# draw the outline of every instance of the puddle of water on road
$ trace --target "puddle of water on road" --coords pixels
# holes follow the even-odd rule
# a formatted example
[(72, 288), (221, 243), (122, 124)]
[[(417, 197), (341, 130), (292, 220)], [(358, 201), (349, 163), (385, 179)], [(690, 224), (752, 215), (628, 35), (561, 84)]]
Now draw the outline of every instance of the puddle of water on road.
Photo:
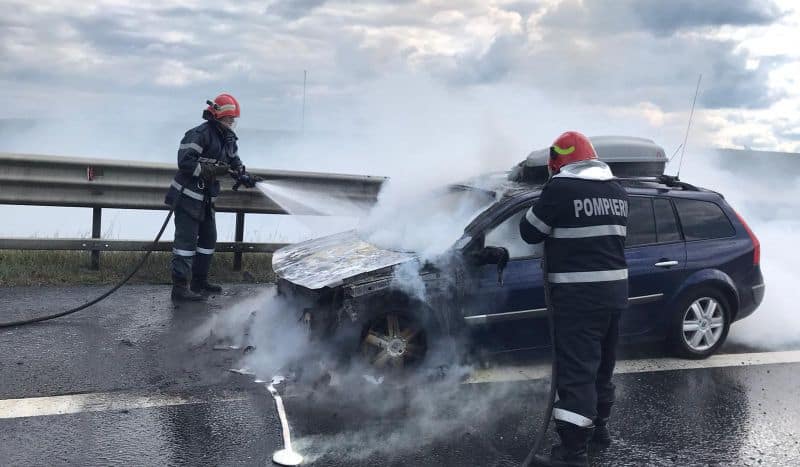
[(282, 376), (274, 376), (270, 383), (262, 380), (256, 380), (255, 383), (264, 384), (274, 400), (281, 424), (283, 441), (284, 441), (284, 449), (276, 451), (273, 455), (273, 462), (279, 465), (288, 466), (295, 466), (300, 465), (303, 461), (303, 456), (292, 449), (290, 430), (282, 399), (275, 386), (286, 379)]

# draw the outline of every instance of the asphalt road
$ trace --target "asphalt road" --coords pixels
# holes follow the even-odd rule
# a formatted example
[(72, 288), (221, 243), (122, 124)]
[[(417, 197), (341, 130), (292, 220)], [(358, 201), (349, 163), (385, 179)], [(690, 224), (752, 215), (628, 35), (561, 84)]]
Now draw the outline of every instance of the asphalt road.
[[(271, 454), (283, 445), (275, 405), (266, 388), (251, 376), (232, 373), (253, 355), (242, 348), (216, 351), (233, 342), (215, 328), (226, 314), (258, 309), (258, 300), (247, 301), (265, 288), (241, 285), (205, 304), (172, 308), (166, 286), (131, 286), (90, 310), (52, 322), (0, 332), (0, 466), (84, 465), (271, 465)], [(404, 385), (378, 384), (361, 374), (336, 375), (328, 384), (284, 383), (277, 386), (283, 394), (295, 448), (306, 457), (306, 466), (513, 466), (523, 460), (540, 420), (547, 392), (546, 355), (533, 354), (489, 362), (488, 368), (453, 368), (432, 373)], [(608, 450), (592, 454), (592, 465), (800, 465), (800, 351), (794, 349), (769, 350), (727, 346), (720, 357), (693, 364), (663, 358), (658, 348), (624, 348), (616, 383), (620, 392), (611, 431), (616, 441)], [(1, 288), (0, 320), (4, 321), (76, 305), (103, 290), (95, 287)], [(266, 346), (270, 356), (290, 349)]]

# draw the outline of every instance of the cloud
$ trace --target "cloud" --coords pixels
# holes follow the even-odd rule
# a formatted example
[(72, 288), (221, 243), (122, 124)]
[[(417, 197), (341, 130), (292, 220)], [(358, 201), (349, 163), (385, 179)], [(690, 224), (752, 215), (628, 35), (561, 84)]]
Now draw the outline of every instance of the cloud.
[[(489, 86), (499, 95), (522, 86), (548, 97), (564, 108), (606, 108), (608, 115), (629, 115), (618, 109), (635, 109), (654, 128), (673, 124), (668, 115), (688, 108), (698, 73), (704, 76), (699, 108), (718, 112), (717, 135), (727, 134), (719, 122), (738, 125), (724, 109), (755, 112), (772, 108), (793, 95), (795, 73), (785, 72), (794, 58), (781, 55), (755, 56), (738, 31), (748, 31), (748, 39), (765, 26), (780, 23), (783, 32), (798, 30), (788, 19), (799, 16), (767, 2), (752, 1), (560, 0), (410, 0), (353, 2), (342, 0), (245, 0), (224, 4), (210, 0), (100, 0), (96, 2), (6, 0), (5, 14), (0, 19), (0, 81), (13, 97), (15, 114), (0, 109), (0, 118), (19, 115), (42, 116), (66, 95), (85, 97), (89, 113), (138, 114), (131, 101), (154, 100), (164, 107), (164, 119), (197, 113), (175, 110), (204, 100), (224, 89), (236, 94), (245, 105), (245, 115), (267, 128), (294, 128), (299, 117), (304, 69), (308, 71), (307, 122), (327, 128), (375, 123), (360, 102), (363, 93), (392, 77), (425, 75), (442, 84), (445, 94)], [(797, 117), (786, 116), (782, 128), (759, 125), (747, 131), (762, 135), (759, 141), (778, 141), (793, 134), (782, 129), (800, 127)]]
[(738, 0), (733, 2), (726, 0), (705, 0), (701, 1), (687, 0), (673, 0), (669, 1), (655, 0), (628, 0), (627, 5), (645, 28), (659, 35), (668, 35), (680, 30), (688, 28), (730, 25), (737, 26), (760, 26), (772, 24), (781, 17), (782, 13), (776, 5), (770, 1), (754, 0)]
[(327, 0), (277, 0), (269, 3), (266, 10), (267, 14), (273, 14), (289, 20), (296, 20), (305, 16), (312, 12), (316, 8), (324, 4)]
[(634, 31), (643, 31), (659, 36), (668, 36), (680, 31), (693, 28), (731, 26), (760, 26), (772, 24), (780, 19), (784, 14), (773, 1), (743, 0), (733, 2), (725, 0), (674, 0), (670, 1), (654, 0), (564, 0), (556, 5), (548, 14), (545, 22), (551, 26), (555, 26), (566, 31), (601, 32), (605, 34), (624, 33)]

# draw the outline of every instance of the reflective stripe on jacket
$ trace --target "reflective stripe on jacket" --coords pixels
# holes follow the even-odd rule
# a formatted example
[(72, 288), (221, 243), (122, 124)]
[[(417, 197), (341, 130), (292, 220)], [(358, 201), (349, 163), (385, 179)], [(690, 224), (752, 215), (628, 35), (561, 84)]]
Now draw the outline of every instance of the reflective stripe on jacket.
[(217, 180), (209, 183), (199, 178), (202, 163), (226, 163), (234, 169), (241, 167), (242, 163), (238, 156), (238, 148), (235, 134), (214, 122), (206, 122), (187, 131), (180, 143), (177, 156), (178, 171), (171, 184), (165, 198), (165, 203), (171, 207), (182, 187), (183, 193), (177, 206), (187, 211), (194, 219), (201, 220), (205, 217), (206, 210), (205, 205), (215, 201), (220, 191), (220, 186)]
[(520, 221), (520, 232), (524, 240), (529, 243), (545, 242), (545, 248), (552, 303), (558, 309), (566, 311), (587, 311), (611, 308), (626, 308), (628, 298), (628, 273), (625, 255), (625, 239), (627, 231), (628, 201), (627, 193), (619, 182), (613, 179), (582, 178), (578, 176), (556, 176), (545, 185), (539, 198)]

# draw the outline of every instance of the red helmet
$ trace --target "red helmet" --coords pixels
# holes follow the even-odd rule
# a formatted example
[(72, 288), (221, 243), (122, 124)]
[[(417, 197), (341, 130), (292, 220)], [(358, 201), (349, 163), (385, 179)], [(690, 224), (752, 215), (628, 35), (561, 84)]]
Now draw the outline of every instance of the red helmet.
[(236, 118), (240, 117), (240, 107), (238, 102), (232, 95), (225, 93), (218, 95), (213, 101), (206, 101), (209, 105), (207, 109), (216, 120), (224, 117), (232, 117)]
[(584, 135), (575, 131), (568, 131), (559, 136), (554, 142), (550, 149), (550, 157), (548, 163), (548, 169), (552, 175), (556, 174), (566, 165), (577, 162), (586, 160), (597, 159), (597, 154), (590, 140)]

